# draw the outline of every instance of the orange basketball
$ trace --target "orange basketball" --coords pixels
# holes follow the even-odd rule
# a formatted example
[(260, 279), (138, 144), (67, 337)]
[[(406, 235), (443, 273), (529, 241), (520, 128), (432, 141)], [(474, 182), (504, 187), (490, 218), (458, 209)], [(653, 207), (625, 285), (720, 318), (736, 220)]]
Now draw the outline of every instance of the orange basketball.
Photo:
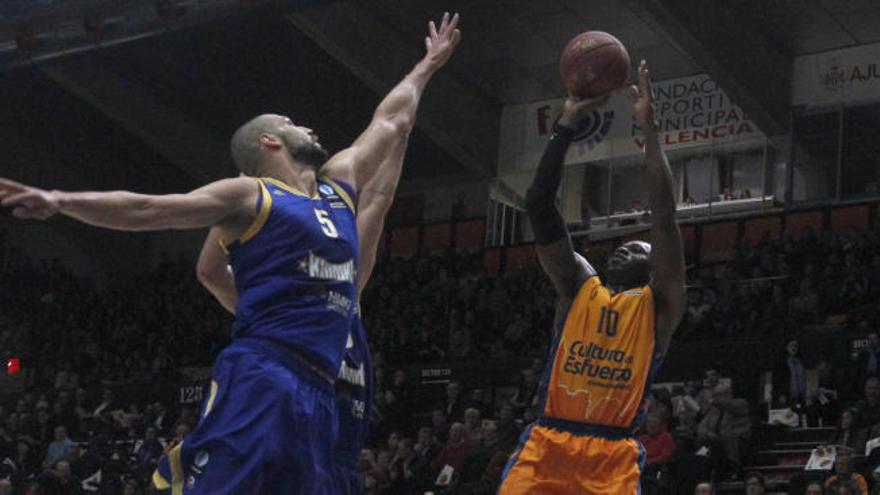
[(625, 46), (613, 35), (600, 31), (588, 31), (575, 36), (563, 50), (560, 62), (560, 71), (563, 83), (570, 94), (579, 98), (589, 98), (602, 95), (620, 88), (627, 82), (629, 76), (630, 58)]

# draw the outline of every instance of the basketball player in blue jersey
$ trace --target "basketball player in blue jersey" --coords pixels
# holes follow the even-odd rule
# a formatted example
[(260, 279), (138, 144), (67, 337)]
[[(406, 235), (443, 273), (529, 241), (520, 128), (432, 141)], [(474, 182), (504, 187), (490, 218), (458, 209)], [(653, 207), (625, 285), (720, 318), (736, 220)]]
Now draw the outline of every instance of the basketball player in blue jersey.
[(370, 180), (389, 150), (411, 131), (421, 94), (432, 75), (448, 61), (459, 41), (458, 17), (445, 14), (439, 30), (430, 22), (426, 57), (380, 102), (368, 127), (351, 146), (329, 159), (311, 129), (295, 125), (287, 116), (262, 115), (245, 124), (232, 136), (231, 149), (236, 164), (245, 176), (215, 182), (185, 194), (145, 195), (124, 191), (102, 192), (47, 191), (0, 178), (0, 204), (19, 218), (45, 220), (59, 213), (95, 226), (128, 231), (215, 228), (229, 250), (239, 299), (232, 343), (217, 357), (211, 390), (198, 427), (163, 458), (153, 479), (158, 488), (170, 487), (172, 494), (335, 494), (332, 477), (333, 445), (337, 430), (334, 380), (341, 363), (355, 311), (358, 246), (354, 212), (356, 193)]
[[(360, 452), (364, 448), (369, 432), (370, 413), (372, 401), (372, 370), (366, 332), (362, 324), (359, 305), (355, 304), (356, 316), (352, 321), (352, 329), (336, 381), (337, 407), (339, 430), (334, 450), (335, 457), (334, 478), (338, 494), (353, 495), (363, 493), (363, 476), (357, 465)], [(375, 176), (361, 192), (358, 204), (357, 225), (360, 248), (358, 283), (358, 301), (375, 265), (377, 251), (386, 215), (391, 206), (400, 176), (407, 143), (405, 138), (398, 143), (377, 171)], [(200, 282), (209, 290), (226, 310), (234, 314), (238, 299), (233, 272), (228, 265), (228, 259), (222, 248), (217, 229), (212, 229), (205, 242), (200, 255), (197, 270)]]

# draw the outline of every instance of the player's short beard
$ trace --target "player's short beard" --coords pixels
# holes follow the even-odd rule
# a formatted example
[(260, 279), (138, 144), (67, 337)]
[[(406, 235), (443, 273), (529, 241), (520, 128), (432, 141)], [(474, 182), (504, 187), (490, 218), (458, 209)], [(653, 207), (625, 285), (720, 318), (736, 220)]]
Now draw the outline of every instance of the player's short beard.
[(310, 142), (308, 143), (294, 148), (291, 153), (292, 157), (298, 162), (315, 167), (316, 170), (321, 168), (328, 159), (329, 155), (327, 151), (315, 143)]

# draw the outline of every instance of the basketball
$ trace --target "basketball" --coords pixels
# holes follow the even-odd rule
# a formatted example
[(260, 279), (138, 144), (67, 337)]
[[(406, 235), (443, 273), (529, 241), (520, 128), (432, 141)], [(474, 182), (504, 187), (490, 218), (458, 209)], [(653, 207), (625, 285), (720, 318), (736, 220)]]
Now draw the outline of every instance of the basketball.
[(629, 76), (630, 58), (625, 46), (613, 35), (599, 31), (588, 31), (574, 37), (563, 50), (560, 62), (560, 72), (563, 83), (569, 94), (579, 98), (592, 98), (619, 89), (625, 84)]

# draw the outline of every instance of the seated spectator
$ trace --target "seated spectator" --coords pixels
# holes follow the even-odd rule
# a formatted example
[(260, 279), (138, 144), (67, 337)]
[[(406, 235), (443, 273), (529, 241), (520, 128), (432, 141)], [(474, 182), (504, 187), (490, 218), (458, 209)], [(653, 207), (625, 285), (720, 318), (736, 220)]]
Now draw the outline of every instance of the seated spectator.
[(789, 301), (789, 317), (795, 325), (813, 324), (818, 320), (819, 300), (818, 294), (812, 287), (809, 279), (806, 278), (801, 281), (798, 293)]
[(448, 432), (449, 430), (447, 417), (443, 410), (437, 409), (432, 412), (431, 420), (433, 436), (438, 442), (445, 443), (448, 438)]
[(470, 452), (465, 461), (461, 478), (462, 482), (473, 482), (479, 480), (489, 462), (501, 449), (498, 436), (497, 422), (490, 420), (484, 420), (482, 426), (481, 442)]
[(754, 472), (746, 475), (745, 479), (746, 491), (746, 495), (763, 495), (765, 492), (765, 479), (760, 473)]
[(697, 418), (700, 411), (700, 406), (695, 397), (695, 392), (696, 388), (694, 383), (690, 383), (685, 387), (678, 386), (673, 389), (672, 397), (673, 411), (673, 417), (677, 420), (677, 424), (675, 428), (675, 435), (681, 438), (686, 438), (692, 441), (696, 435), (697, 423)]
[(431, 467), (431, 463), (439, 454), (442, 449), (434, 435), (433, 430), (429, 427), (423, 427), (419, 429), (417, 441), (413, 448), (415, 458), (412, 464), (412, 469), (419, 481), (421, 486), (428, 488), (433, 484), (433, 471)]
[(689, 291), (687, 315), (691, 325), (697, 325), (701, 324), (704, 318), (711, 311), (711, 305), (704, 300), (704, 292), (699, 289)]
[(786, 343), (784, 356), (777, 363), (773, 371), (773, 393), (775, 398), (786, 397), (784, 404), (780, 402), (778, 404), (787, 406), (799, 411), (806, 402), (806, 366), (799, 353), (799, 342), (795, 339), (791, 339)]
[(811, 415), (821, 420), (823, 424), (829, 425), (837, 421), (839, 414), (839, 409), (840, 405), (839, 400), (841, 388), (841, 380), (839, 374), (828, 357), (822, 354), (816, 367), (818, 382), (818, 386), (811, 410)]
[(364, 487), (368, 493), (373, 493), (383, 487), (387, 487), (389, 480), (388, 473), (386, 468), (377, 462), (374, 452), (370, 449), (363, 449), (359, 457), (359, 471), (364, 473)]
[(409, 438), (402, 438), (397, 445), (397, 449), (389, 464), (389, 478), (392, 493), (408, 493), (417, 486), (416, 471), (413, 469), (417, 459), (413, 447), (413, 441)]
[(849, 487), (851, 493), (861, 495), (868, 495), (868, 486), (864, 477), (860, 474), (854, 472), (852, 464), (852, 450), (847, 448), (838, 448), (834, 468), (835, 474), (828, 478), (825, 483), (826, 493), (838, 494), (841, 486)]
[(517, 424), (515, 418), (514, 409), (512, 405), (507, 403), (502, 405), (498, 413), (498, 430), (499, 442), (503, 449), (512, 449), (518, 441), (521, 429)]
[(40, 477), (41, 495), (77, 495), (82, 493), (81, 486), (81, 482), (72, 474), (70, 466), (67, 461), (60, 461), (55, 465), (54, 469), (46, 470)]
[(447, 465), (451, 466), (457, 472), (462, 468), (465, 459), (472, 449), (472, 445), (467, 437), (465, 426), (460, 423), (454, 423), (450, 426), (449, 433), (449, 438), (446, 445), (440, 453), (432, 462), (432, 468), (435, 473), (438, 473)]
[(492, 409), (485, 396), (484, 390), (480, 388), (476, 388), (471, 391), (467, 403), (467, 407), (477, 409), (481, 418), (485, 418), (491, 413)]
[(667, 465), (674, 460), (676, 447), (674, 439), (667, 429), (667, 422), (663, 412), (656, 411), (647, 413), (645, 433), (639, 434), (636, 438), (644, 447), (646, 455), (645, 464), (641, 479), (641, 489), (643, 494), (651, 495), (665, 492), (667, 482), (666, 477)]
[(10, 480), (3, 478), (5, 479), (0, 479), (0, 495), (13, 495), (13, 488), (12, 484)]
[(871, 332), (868, 337), (868, 345), (859, 352), (859, 369), (867, 376), (876, 376), (880, 375), (880, 335), (876, 332)]
[(447, 394), (446, 404), (443, 411), (448, 420), (453, 421), (463, 420), (464, 411), (466, 406), (462, 397), (461, 399), (462, 387), (459, 381), (450, 381), (446, 387), (446, 396)]
[(856, 452), (864, 452), (867, 439), (865, 429), (856, 427), (856, 413), (851, 409), (846, 409), (841, 414), (837, 429), (829, 440), (829, 445), (837, 445), (847, 447), (852, 449)]
[(162, 446), (157, 437), (157, 431), (153, 426), (147, 428), (142, 442), (138, 448), (134, 452), (137, 458), (138, 465), (144, 468), (154, 468), (159, 457), (161, 457), (163, 451)]
[(871, 428), (875, 425), (880, 424), (880, 378), (876, 377), (870, 377), (865, 381), (864, 392), (864, 397), (855, 404), (855, 408), (858, 413), (858, 426), (867, 428)]
[(480, 411), (475, 408), (467, 408), (464, 413), (464, 424), (468, 440), (473, 444), (480, 443), (482, 432), (481, 428), (482, 424)]
[(54, 441), (49, 444), (46, 457), (44, 464), (46, 466), (51, 466), (64, 459), (69, 455), (74, 443), (67, 435), (67, 429), (63, 426), (57, 426), (54, 431)]
[(714, 397), (705, 416), (698, 426), (698, 433), (697, 444), (709, 447), (711, 460), (721, 471), (728, 475), (736, 473), (739, 469), (744, 442), (751, 436), (751, 421), (749, 415), (749, 403), (743, 399), (736, 399), (732, 397), (732, 392), (729, 385), (720, 384), (716, 386)]
[(38, 457), (37, 450), (31, 446), (31, 442), (24, 438), (18, 438), (16, 442), (16, 452), (12, 460), (16, 468), (17, 475), (23, 478), (35, 473), (40, 468), (40, 461)]
[(647, 414), (645, 433), (637, 435), (637, 439), (644, 446), (646, 453), (646, 458), (645, 463), (648, 467), (656, 465), (666, 464), (670, 462), (674, 459), (675, 451), (675, 442), (672, 436), (667, 429), (667, 422), (663, 414)]
[(699, 482), (695, 488), (694, 495), (715, 495), (714, 487), (711, 482)]
[(805, 491), (805, 495), (823, 495), (823, 487), (822, 483), (818, 482), (810, 482), (806, 487)]
[(704, 415), (707, 410), (713, 398), (715, 389), (721, 378), (719, 373), (715, 368), (706, 369), (702, 386), (696, 398)]

